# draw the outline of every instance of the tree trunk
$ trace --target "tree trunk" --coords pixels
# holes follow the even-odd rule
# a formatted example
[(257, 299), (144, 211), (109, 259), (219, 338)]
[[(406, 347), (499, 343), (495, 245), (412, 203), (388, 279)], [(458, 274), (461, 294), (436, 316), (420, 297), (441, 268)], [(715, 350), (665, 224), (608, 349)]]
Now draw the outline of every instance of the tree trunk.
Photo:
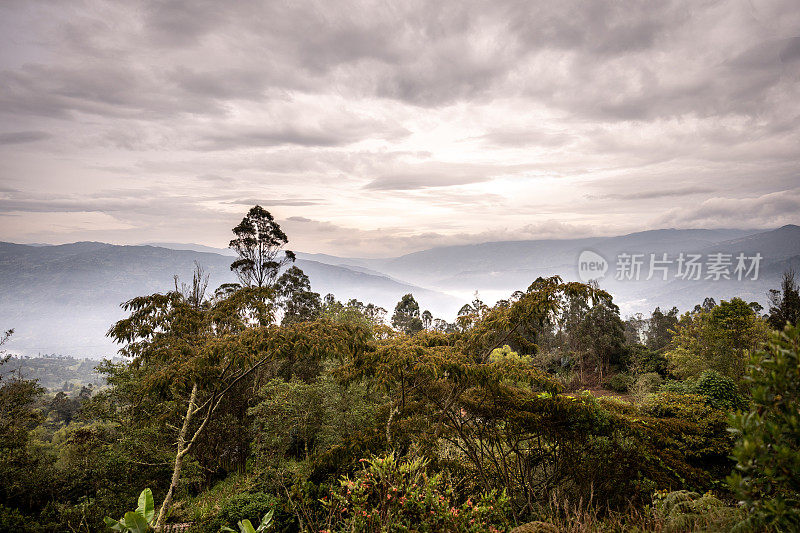
[(182, 466), (183, 458), (186, 453), (186, 437), (192, 417), (196, 409), (195, 404), (197, 393), (197, 384), (195, 383), (192, 389), (188, 407), (184, 419), (178, 438), (176, 454), (171, 482), (167, 493), (159, 511), (158, 517), (155, 526), (156, 531), (162, 529), (171, 505), (173, 495), (180, 478), (180, 474)]

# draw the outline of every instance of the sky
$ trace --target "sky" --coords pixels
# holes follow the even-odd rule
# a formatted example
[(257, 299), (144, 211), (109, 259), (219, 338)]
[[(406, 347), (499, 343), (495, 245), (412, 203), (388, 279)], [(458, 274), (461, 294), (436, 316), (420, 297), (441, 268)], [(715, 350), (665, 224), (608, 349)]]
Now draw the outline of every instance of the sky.
[(56, 243), (90, 240), (116, 243), (188, 242), (224, 248), (232, 235), (230, 230), (256, 202), (275, 214), (295, 250), (367, 257), (391, 256), (436, 246), (507, 240), (613, 235), (658, 228), (772, 228), (800, 221), (800, 6), (796, 0), (744, 1), (456, 1), (350, 2), (175, 0), (164, 1), (4, 0), (0, 5), (0, 241)]

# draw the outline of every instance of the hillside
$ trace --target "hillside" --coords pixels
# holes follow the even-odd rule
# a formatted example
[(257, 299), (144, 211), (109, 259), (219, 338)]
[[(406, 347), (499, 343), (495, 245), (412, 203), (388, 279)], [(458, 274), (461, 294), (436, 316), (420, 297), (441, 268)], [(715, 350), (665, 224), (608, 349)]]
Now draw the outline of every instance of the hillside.
[[(585, 250), (596, 252), (609, 262), (610, 270), (600, 281), (600, 286), (613, 294), (624, 313), (651, 311), (656, 306), (677, 306), (686, 311), (707, 296), (722, 299), (740, 296), (766, 305), (766, 291), (778, 285), (781, 274), (788, 267), (800, 268), (800, 226), (788, 225), (771, 231), (721, 230), (692, 229), (688, 230), (665, 229), (641, 232), (621, 236), (577, 239), (492, 242), (479, 244), (436, 248), (388, 259), (359, 259), (314, 255), (318, 260), (341, 265), (356, 265), (383, 272), (398, 279), (466, 297), (474, 290), (479, 290), (484, 299), (491, 300), (504, 297), (514, 290), (524, 288), (539, 276), (559, 275), (566, 279), (578, 279), (577, 264), (580, 253)], [(647, 263), (640, 281), (615, 280), (616, 257), (621, 253), (642, 254), (646, 261), (652, 253), (659, 257), (665, 253), (674, 261), (680, 252), (700, 254), (705, 257), (713, 253), (762, 255), (758, 280), (705, 280), (692, 281), (674, 280), (674, 269), (666, 282), (656, 278), (647, 281)]]
[[(150, 246), (118, 246), (90, 241), (56, 246), (29, 246), (0, 242), (0, 328), (14, 328), (16, 332), (8, 347), (12, 351), (33, 355), (53, 352), (65, 355), (99, 357), (112, 355), (117, 348), (103, 336), (112, 323), (124, 315), (118, 304), (135, 296), (169, 290), (174, 284), (173, 275), (185, 280), (190, 278), (196, 260), (209, 273), (211, 289), (235, 279), (229, 268), (231, 258), (218, 254)], [(378, 304), (390, 310), (404, 293), (412, 292), (424, 307), (437, 314), (453, 314), (459, 308), (459, 300), (376, 274), (299, 258), (297, 264), (310, 278), (312, 289), (322, 294), (332, 293), (342, 300), (353, 298)]]

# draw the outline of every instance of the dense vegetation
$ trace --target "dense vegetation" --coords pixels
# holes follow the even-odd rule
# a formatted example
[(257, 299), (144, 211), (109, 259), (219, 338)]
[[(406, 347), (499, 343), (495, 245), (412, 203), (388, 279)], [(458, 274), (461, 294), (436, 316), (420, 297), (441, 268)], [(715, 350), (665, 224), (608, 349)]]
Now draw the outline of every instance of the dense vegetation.
[(12, 357), (7, 363), (0, 367), (0, 375), (13, 374), (25, 378), (36, 379), (40, 386), (50, 391), (62, 391), (69, 394), (73, 394), (85, 387), (92, 389), (101, 387), (105, 384), (104, 377), (96, 371), (97, 360), (86, 358), (80, 359), (69, 356), (53, 354), (46, 354), (35, 357)]
[(128, 316), (109, 329), (126, 359), (99, 365), (107, 387), (46, 393), (39, 383), (7, 371), (0, 382), (0, 531), (170, 530), (181, 524), (191, 531), (451, 531), (662, 531), (797, 530), (800, 526), (800, 377), (797, 286), (790, 271), (765, 318), (757, 306), (736, 298), (718, 303), (708, 299), (680, 317), (677, 308), (622, 320), (611, 296), (596, 286), (543, 277), (490, 308), (477, 297), (450, 323), (421, 310), (411, 294), (403, 297), (391, 315), (375, 305), (317, 295), (285, 246), (289, 240), (268, 212), (255, 206), (235, 229), (231, 245), (240, 255), (231, 267), (241, 283), (222, 286), (210, 295), (202, 269), (168, 293), (140, 296), (123, 304)]

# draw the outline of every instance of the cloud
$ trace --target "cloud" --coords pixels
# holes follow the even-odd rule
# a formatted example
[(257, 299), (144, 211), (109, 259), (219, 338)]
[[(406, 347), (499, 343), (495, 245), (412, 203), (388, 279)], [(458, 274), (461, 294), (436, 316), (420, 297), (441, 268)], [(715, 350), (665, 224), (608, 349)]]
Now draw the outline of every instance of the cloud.
[(628, 193), (612, 194), (608, 194), (604, 196), (606, 198), (620, 200), (636, 200), (655, 199), (680, 197), (712, 192), (715, 190), (704, 186), (692, 186), (688, 187), (679, 187), (671, 189), (647, 190)]
[(766, 194), (760, 196), (739, 198), (717, 197), (710, 198), (695, 206), (680, 207), (672, 209), (657, 219), (656, 224), (673, 224), (677, 227), (699, 227), (710, 228), (729, 227), (746, 228), (750, 227), (769, 228), (797, 222), (797, 214), (800, 210), (800, 188)]
[(376, 190), (405, 190), (422, 189), (436, 187), (446, 187), (474, 183), (486, 180), (485, 176), (463, 174), (461, 175), (453, 175), (437, 173), (426, 173), (421, 173), (392, 174), (381, 176), (370, 181), (364, 187), (365, 189)]
[(127, 4), (90, 0), (69, 4), (35, 0), (0, 4), (0, 146), (0, 214), (13, 215), (45, 241), (51, 225), (71, 212), (99, 224), (75, 223), (57, 238), (104, 238), (123, 242), (200, 240), (193, 232), (202, 231), (210, 246), (226, 242), (228, 229), (251, 203), (268, 204), (307, 249), (341, 247), (359, 255), (486, 239), (621, 233), (667, 225), (770, 225), (792, 220), (800, 142), (800, 15), (795, 0), (762, 2), (620, 1), (410, 1), (390, 6), (371, 0), (329, 5), (310, 0), (291, 2), (184, 0), (146, 0)]
[(0, 145), (20, 144), (33, 142), (51, 137), (49, 133), (41, 131), (18, 131), (14, 132), (0, 133)]

